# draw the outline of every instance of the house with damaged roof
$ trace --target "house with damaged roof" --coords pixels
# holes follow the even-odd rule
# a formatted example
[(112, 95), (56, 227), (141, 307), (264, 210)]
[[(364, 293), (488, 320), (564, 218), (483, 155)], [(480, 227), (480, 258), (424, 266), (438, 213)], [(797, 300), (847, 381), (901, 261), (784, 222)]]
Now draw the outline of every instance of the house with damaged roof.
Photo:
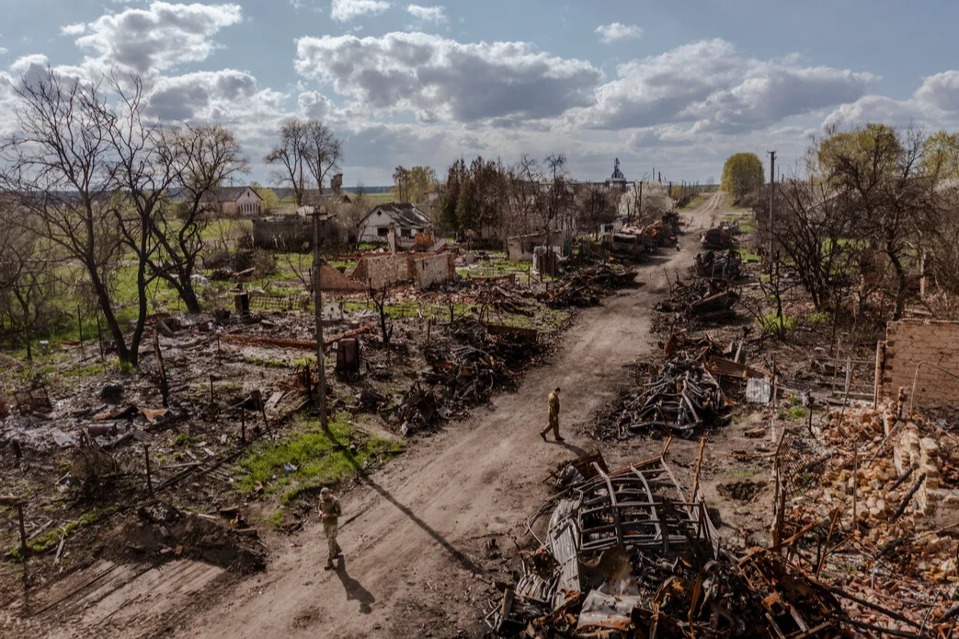
[(432, 227), (432, 220), (414, 204), (391, 202), (375, 206), (370, 212), (357, 226), (358, 242), (389, 242), (391, 228), (395, 230), (397, 245), (404, 248), (412, 247), (416, 235), (425, 231)]

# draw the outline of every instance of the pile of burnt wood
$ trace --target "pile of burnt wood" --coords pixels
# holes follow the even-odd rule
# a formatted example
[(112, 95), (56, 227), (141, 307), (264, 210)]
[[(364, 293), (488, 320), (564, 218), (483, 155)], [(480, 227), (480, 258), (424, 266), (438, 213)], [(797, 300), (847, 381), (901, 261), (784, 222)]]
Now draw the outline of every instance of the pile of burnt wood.
[(720, 548), (698, 487), (687, 496), (662, 456), (610, 472), (596, 453), (575, 461), (559, 474), (571, 484), (539, 510), (542, 515), (552, 510), (547, 530), (537, 550), (523, 553), (523, 575), (493, 603), (485, 619), (495, 636), (532, 638), (569, 637), (616, 639), (639, 638), (731, 638), (782, 639), (847, 637), (840, 603), (826, 588), (771, 550), (756, 550), (741, 559)]
[(674, 313), (688, 321), (693, 320), (701, 322), (721, 323), (736, 319), (736, 312), (733, 307), (739, 299), (739, 294), (730, 287), (730, 281), (721, 279), (698, 278), (688, 283), (679, 280), (672, 285), (670, 298), (656, 305), (656, 310), (667, 313)]
[(497, 388), (514, 388), (522, 373), (543, 350), (536, 330), (483, 323), (472, 319), (459, 319), (450, 326), (452, 342), (432, 343), (424, 351), (429, 367), (404, 395), (394, 412), (394, 420), (403, 434), (430, 428), (455, 415), (463, 414), (467, 408), (487, 401)]
[(557, 286), (537, 295), (538, 299), (554, 308), (595, 306), (599, 304), (602, 297), (617, 289), (636, 285), (635, 278), (636, 272), (631, 269), (611, 264), (597, 264), (579, 270), (569, 276)]
[(710, 250), (697, 254), (695, 259), (694, 270), (699, 277), (729, 281), (737, 280), (741, 274), (742, 261), (738, 251), (734, 249), (726, 251), (716, 251)]
[(718, 381), (707, 369), (702, 358), (695, 354), (681, 353), (664, 362), (657, 376), (648, 384), (625, 396), (617, 415), (616, 423), (619, 439), (654, 430), (663, 430), (689, 437), (700, 429), (726, 425), (731, 418), (731, 403), (727, 399)]

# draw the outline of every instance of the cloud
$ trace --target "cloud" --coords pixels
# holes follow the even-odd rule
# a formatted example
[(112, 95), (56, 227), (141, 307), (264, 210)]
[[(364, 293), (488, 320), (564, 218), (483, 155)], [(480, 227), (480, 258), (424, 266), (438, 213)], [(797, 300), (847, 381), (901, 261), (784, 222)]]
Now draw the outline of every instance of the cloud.
[(298, 109), (302, 116), (308, 119), (313, 119), (328, 122), (334, 115), (336, 111), (336, 106), (332, 100), (324, 94), (313, 91), (308, 91), (299, 94), (297, 98)]
[(75, 41), (78, 47), (96, 52), (97, 57), (86, 61), (88, 65), (101, 68), (119, 66), (143, 75), (159, 72), (187, 62), (197, 62), (205, 59), (218, 47), (213, 37), (223, 28), (240, 22), (243, 14), (238, 4), (205, 5), (201, 4), (174, 4), (163, 2), (153, 2), (146, 8), (128, 8), (118, 13), (103, 15), (94, 22), (66, 27), (63, 33), (82, 33)]
[(19, 76), (26, 74), (32, 69), (45, 69), (49, 64), (49, 59), (44, 54), (29, 54), (21, 57), (15, 60), (10, 66), (10, 71)]
[(636, 25), (627, 25), (617, 22), (606, 25), (601, 25), (595, 29), (595, 33), (600, 34), (600, 41), (607, 44), (628, 39), (636, 39), (641, 38), (644, 32), (642, 28)]
[(467, 122), (507, 118), (534, 119), (558, 116), (571, 108), (591, 104), (590, 92), (602, 79), (602, 73), (588, 62), (551, 56), (534, 50), (524, 42), (463, 43), (424, 33), (390, 33), (380, 37), (333, 36), (301, 38), (297, 43), (296, 71), (305, 77), (331, 82), (337, 93), (366, 104), (370, 108), (384, 112), (412, 111), (426, 121), (440, 119)]
[(75, 23), (77, 24), (72, 24), (61, 27), (61, 35), (71, 36), (75, 36), (84, 33), (87, 29), (86, 24), (82, 23)]
[(852, 102), (840, 105), (825, 118), (822, 125), (823, 129), (834, 126), (839, 127), (854, 126), (871, 122), (882, 122), (899, 127), (918, 125), (932, 129), (947, 128), (959, 125), (959, 70), (949, 70), (924, 78), (920, 85), (908, 99), (898, 100), (883, 95), (866, 95)]
[(331, 18), (337, 21), (344, 22), (349, 21), (367, 15), (378, 15), (383, 13), (391, 7), (391, 3), (384, 0), (333, 0), (331, 8)]
[(415, 18), (423, 22), (430, 22), (438, 24), (446, 24), (448, 21), (445, 12), (445, 7), (441, 6), (423, 6), (412, 4), (407, 6), (407, 11)]
[(923, 110), (936, 110), (949, 114), (959, 114), (959, 71), (951, 70), (925, 78), (915, 93), (915, 100)]
[(266, 115), (270, 121), (282, 117), (282, 102), (285, 96), (270, 89), (260, 89), (255, 77), (244, 71), (227, 69), (215, 71), (204, 71), (157, 79), (147, 97), (149, 113), (166, 121), (189, 121), (216, 122), (223, 125), (238, 124), (247, 126)]
[(629, 62), (617, 68), (618, 78), (600, 87), (596, 93), (596, 104), (575, 114), (572, 124), (603, 129), (640, 128), (668, 124), (683, 124), (698, 132), (740, 133), (768, 126), (788, 117), (810, 113), (859, 98), (878, 78), (871, 74), (820, 66), (803, 68), (795, 59), (763, 60), (738, 56), (733, 45), (721, 38), (684, 45), (659, 55)]

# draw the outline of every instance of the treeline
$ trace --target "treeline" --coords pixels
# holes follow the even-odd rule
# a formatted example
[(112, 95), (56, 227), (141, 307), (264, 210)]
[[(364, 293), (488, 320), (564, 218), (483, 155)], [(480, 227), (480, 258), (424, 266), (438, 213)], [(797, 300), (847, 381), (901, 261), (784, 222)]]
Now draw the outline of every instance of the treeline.
[[(955, 315), (959, 285), (959, 134), (941, 131), (928, 135), (914, 129), (897, 129), (885, 124), (870, 123), (847, 131), (831, 130), (810, 145), (802, 172), (763, 189), (755, 206), (764, 249), (773, 251), (772, 260), (790, 264), (818, 310), (840, 312), (849, 306), (857, 317), (868, 311), (880, 320), (901, 318), (910, 299), (922, 299), (933, 313)], [(944, 307), (933, 308), (935, 298), (948, 302)]]

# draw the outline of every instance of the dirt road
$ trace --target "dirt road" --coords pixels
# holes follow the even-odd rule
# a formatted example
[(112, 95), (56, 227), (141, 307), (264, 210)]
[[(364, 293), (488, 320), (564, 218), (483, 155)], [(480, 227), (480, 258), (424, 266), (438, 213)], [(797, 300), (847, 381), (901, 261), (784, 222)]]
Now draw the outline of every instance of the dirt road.
[[(173, 621), (165, 614), (161, 627), (148, 628), (148, 619), (119, 630), (114, 636), (220, 637), (262, 639), (269, 637), (316, 638), (478, 636), (489, 578), (486, 542), (495, 537), (505, 557), (516, 549), (510, 539), (526, 540), (525, 521), (549, 493), (542, 479), (562, 460), (572, 458), (593, 444), (580, 432), (590, 415), (615, 396), (627, 380), (622, 367), (656, 347), (649, 330), (654, 306), (666, 291), (667, 281), (690, 265), (698, 247), (698, 232), (720, 213), (721, 199), (716, 195), (688, 216), (682, 251), (664, 250), (640, 268), (638, 279), (646, 285), (607, 299), (603, 306), (584, 311), (549, 360), (528, 374), (517, 392), (496, 397), (489, 406), (475, 410), (472, 416), (431, 438), (417, 442), (408, 452), (341, 499), (346, 522), (339, 533), (346, 560), (339, 570), (323, 571), (327, 548), (318, 521), (313, 521), (275, 553), (268, 570), (231, 584), (198, 615), (185, 614)], [(544, 443), (537, 432), (545, 423), (547, 394), (555, 386), (562, 387), (561, 429), (566, 444)], [(636, 446), (635, 457), (644, 457), (651, 452)]]

